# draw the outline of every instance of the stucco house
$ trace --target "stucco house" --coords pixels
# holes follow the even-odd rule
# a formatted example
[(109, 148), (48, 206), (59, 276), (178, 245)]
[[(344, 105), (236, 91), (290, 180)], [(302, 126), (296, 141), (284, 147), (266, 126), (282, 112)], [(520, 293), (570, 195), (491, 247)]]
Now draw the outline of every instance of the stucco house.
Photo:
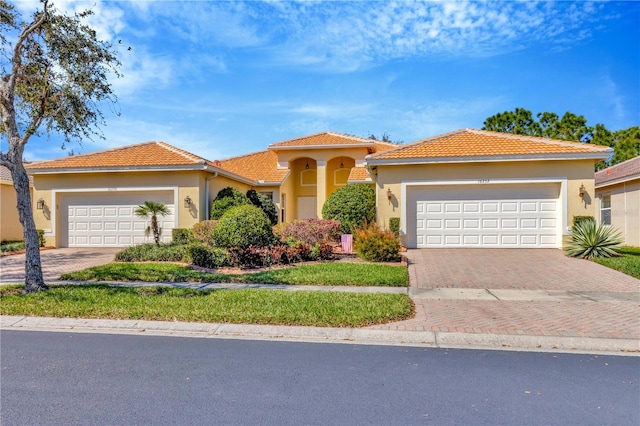
[(640, 246), (640, 157), (636, 157), (595, 173), (596, 215), (596, 221), (600, 224), (611, 225), (622, 233), (626, 245), (633, 246)]
[(208, 217), (208, 205), (220, 190), (230, 185), (245, 193), (249, 188), (269, 195), (280, 210), (280, 221), (321, 217), (322, 206), (331, 193), (348, 183), (366, 183), (376, 188), (378, 223), (386, 228), (390, 217), (401, 217), (401, 235), (407, 247), (560, 247), (574, 215), (594, 215), (594, 162), (608, 157), (611, 148), (585, 144), (465, 129), (406, 145), (399, 145), (330, 132), (320, 133), (270, 144), (265, 150), (224, 160), (211, 161), (162, 142), (151, 142), (98, 152), (33, 163), (27, 169), (34, 178), (34, 200), (44, 200), (46, 210), (35, 212), (36, 226), (45, 230), (47, 244), (58, 246), (126, 246), (144, 241), (145, 221), (132, 215), (135, 207), (145, 201), (162, 201), (172, 213), (162, 220), (163, 240), (169, 241), (172, 227), (188, 228)]
[[(15, 241), (23, 239), (23, 229), (18, 217), (17, 206), (17, 198), (10, 170), (4, 166), (0, 166), (0, 241)], [(32, 178), (30, 177), (30, 183), (32, 183)]]

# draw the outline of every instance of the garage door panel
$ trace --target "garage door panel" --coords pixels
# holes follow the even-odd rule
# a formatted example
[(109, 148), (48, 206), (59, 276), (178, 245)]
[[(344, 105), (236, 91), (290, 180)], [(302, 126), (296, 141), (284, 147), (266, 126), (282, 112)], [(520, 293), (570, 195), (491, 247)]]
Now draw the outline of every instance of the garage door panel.
[(151, 219), (137, 217), (134, 210), (146, 201), (163, 202), (169, 210), (169, 215), (159, 218), (159, 224), (162, 229), (161, 241), (170, 243), (175, 221), (175, 209), (173, 203), (174, 196), (172, 191), (132, 191), (130, 192), (104, 193), (85, 193), (63, 194), (61, 198), (61, 211), (66, 212), (67, 216), (62, 219), (63, 232), (68, 234), (61, 236), (61, 241), (71, 247), (109, 246), (114, 247), (123, 247), (154, 241), (152, 236), (147, 237), (145, 231)]
[(408, 194), (416, 213), (413, 217), (416, 224), (416, 239), (417, 247), (457, 247), (464, 246), (487, 247), (559, 247), (561, 239), (560, 234), (559, 204), (560, 184), (523, 185), (519, 184), (506, 185), (460, 186), (456, 185), (430, 186), (411, 188)]

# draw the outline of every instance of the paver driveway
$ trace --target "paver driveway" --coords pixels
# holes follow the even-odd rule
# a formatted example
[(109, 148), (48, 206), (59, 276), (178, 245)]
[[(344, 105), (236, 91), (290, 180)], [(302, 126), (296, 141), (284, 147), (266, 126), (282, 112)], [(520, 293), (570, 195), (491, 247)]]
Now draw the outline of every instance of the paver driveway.
[[(45, 281), (58, 280), (61, 274), (79, 270), (90, 267), (109, 263), (113, 261), (115, 254), (122, 248), (58, 248), (60, 249), (42, 250), (41, 252), (42, 270)], [(24, 282), (24, 274), (25, 254), (17, 254), (19, 255), (5, 256), (0, 259), (0, 283), (20, 283)]]
[(407, 251), (411, 284), (409, 292), (416, 306), (416, 316), (409, 320), (374, 326), (369, 328), (408, 331), (434, 331), (514, 335), (580, 337), (622, 339), (640, 339), (640, 280), (589, 261), (566, 257), (561, 250), (547, 249), (425, 249)]

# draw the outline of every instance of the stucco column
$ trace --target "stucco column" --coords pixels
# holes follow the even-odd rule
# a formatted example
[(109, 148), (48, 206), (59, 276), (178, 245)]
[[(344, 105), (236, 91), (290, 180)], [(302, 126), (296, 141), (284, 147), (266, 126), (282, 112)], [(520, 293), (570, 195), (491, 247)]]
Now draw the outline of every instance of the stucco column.
[(322, 219), (322, 208), (326, 200), (326, 190), (327, 192), (326, 183), (326, 161), (316, 161), (317, 171), (317, 180), (316, 185), (317, 191), (316, 198), (317, 202), (316, 206), (317, 210), (317, 217)]

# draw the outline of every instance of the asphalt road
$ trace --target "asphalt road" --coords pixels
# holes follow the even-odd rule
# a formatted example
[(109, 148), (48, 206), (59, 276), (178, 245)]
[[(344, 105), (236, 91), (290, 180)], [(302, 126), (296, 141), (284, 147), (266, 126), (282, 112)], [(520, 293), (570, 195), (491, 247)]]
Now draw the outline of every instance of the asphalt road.
[(4, 425), (37, 424), (91, 425), (98, 424), (390, 424), (595, 424), (640, 425), (640, 358), (492, 351), (428, 349), (404, 347), (298, 343), (47, 332), (4, 331), (0, 335), (1, 373), (0, 380), (0, 422)]

